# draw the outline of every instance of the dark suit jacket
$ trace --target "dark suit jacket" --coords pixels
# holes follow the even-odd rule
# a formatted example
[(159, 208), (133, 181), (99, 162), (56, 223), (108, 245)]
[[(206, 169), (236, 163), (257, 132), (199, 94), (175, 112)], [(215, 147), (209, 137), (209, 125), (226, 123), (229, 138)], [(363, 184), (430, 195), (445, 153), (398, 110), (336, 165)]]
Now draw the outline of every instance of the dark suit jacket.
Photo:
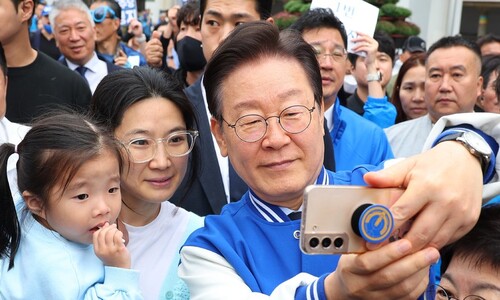
[[(204, 101), (201, 90), (201, 77), (184, 91), (194, 108), (198, 122), (199, 138), (196, 143), (200, 148), (201, 156), (201, 167), (198, 175), (192, 183), (183, 200), (182, 198), (182, 191), (188, 183), (186, 179), (182, 184), (179, 190), (170, 201), (184, 208), (200, 215), (215, 214), (219, 214), (223, 206), (227, 203), (221, 174), (213, 142)], [(247, 190), (247, 187), (240, 178), (233, 177), (231, 183), (231, 201), (238, 201)], [(325, 142), (325, 160), (328, 164), (327, 168), (334, 169), (333, 145), (327, 129), (324, 136)], [(230, 165), (230, 174), (233, 168)], [(188, 166), (190, 171), (192, 166)]]
[[(188, 173), (184, 181), (178, 191), (169, 201), (199, 215), (215, 214), (219, 214), (223, 206), (227, 203), (222, 178), (218, 161), (213, 142), (204, 102), (201, 90), (201, 78), (185, 90), (186, 95), (192, 104), (196, 115), (198, 124), (199, 138), (196, 142), (196, 146), (200, 149), (200, 166), (198, 166), (198, 174), (192, 181), (186, 194), (182, 197), (183, 191), (189, 184), (186, 179), (190, 177)], [(188, 171), (196, 166), (189, 165)]]

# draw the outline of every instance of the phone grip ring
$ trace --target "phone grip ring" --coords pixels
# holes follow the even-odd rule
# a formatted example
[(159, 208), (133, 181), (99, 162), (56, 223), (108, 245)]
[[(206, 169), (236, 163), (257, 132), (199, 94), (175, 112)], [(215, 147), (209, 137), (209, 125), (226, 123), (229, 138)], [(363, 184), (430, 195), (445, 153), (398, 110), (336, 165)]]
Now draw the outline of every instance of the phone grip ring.
[(390, 210), (386, 206), (378, 204), (364, 204), (359, 207), (353, 215), (352, 220), (352, 226), (355, 233), (359, 235), (368, 242), (376, 244), (382, 242), (390, 237), (394, 226), (394, 219)]

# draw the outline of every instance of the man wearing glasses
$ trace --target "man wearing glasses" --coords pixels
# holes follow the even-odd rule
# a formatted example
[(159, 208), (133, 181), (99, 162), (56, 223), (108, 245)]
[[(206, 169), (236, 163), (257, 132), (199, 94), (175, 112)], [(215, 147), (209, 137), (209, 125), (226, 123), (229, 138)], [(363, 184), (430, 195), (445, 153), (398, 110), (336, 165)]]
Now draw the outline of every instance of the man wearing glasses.
[[(344, 26), (329, 9), (314, 9), (303, 14), (291, 27), (301, 33), (306, 42), (314, 47), (321, 71), (321, 75), (326, 123), (333, 143), (336, 167), (336, 171), (350, 170), (361, 164), (371, 164), (376, 165), (383, 161), (394, 157), (387, 138), (384, 132), (380, 127), (341, 105), (337, 95), (344, 81), (345, 72), (347, 64), (347, 37)], [(365, 35), (366, 40), (373, 46), (369, 46), (368, 56), (375, 57), (377, 50), (377, 41)], [(372, 115), (376, 114), (380, 107), (370, 105)], [(378, 83), (378, 89), (382, 94), (380, 82), (373, 82), (375, 90)], [(380, 105), (390, 104), (386, 101)]]
[[(113, 0), (99, 0), (91, 4), (91, 12), (95, 23), (96, 33), (96, 37), (97, 53), (107, 61), (122, 67), (131, 68), (138, 65), (142, 66), (147, 64), (144, 56), (139, 52), (127, 46), (121, 39), (119, 32), (121, 32), (121, 8), (117, 2)], [(139, 37), (143, 38), (142, 42), (145, 42), (142, 29), (134, 32)]]
[[(201, 80), (202, 76), (184, 91), (193, 105), (197, 114), (200, 134), (199, 144), (203, 150), (202, 154), (203, 169), (190, 189), (190, 192), (184, 200), (174, 196), (171, 201), (186, 209), (201, 215), (218, 214), (226, 203), (239, 200), (248, 188), (235, 172), (227, 157), (222, 156), (210, 131), (208, 107), (206, 105), (205, 92)], [(272, 1), (264, 0), (200, 0), (200, 7), (201, 21), (200, 28), (204, 57), (208, 61), (217, 47), (236, 26), (248, 22), (259, 20), (274, 21), (271, 17)], [(162, 56), (165, 51), (159, 39), (153, 38), (147, 43), (145, 53), (150, 66), (155, 67), (162, 67)], [(333, 155), (333, 148), (330, 136), (324, 135), (325, 139), (324, 143), (327, 148), (325, 152), (325, 165), (328, 169), (335, 170), (335, 165)]]
[(478, 221), (472, 230), (459, 240), (447, 246), (440, 251), (442, 260), (441, 267), (442, 278), (440, 283), (429, 287), (426, 300), (485, 300), (500, 299), (500, 279), (498, 275), (500, 270), (500, 261), (498, 258), (500, 243), (500, 206), (497, 202), (483, 207)]
[[(315, 53), (296, 31), (286, 30), (280, 33), (277, 27), (268, 22), (260, 21), (238, 25), (216, 50), (207, 65), (203, 81), (211, 115), (211, 129), (223, 155), (228, 157), (237, 172), (250, 189), (239, 201), (226, 205), (220, 215), (213, 215), (205, 217), (205, 225), (190, 236), (181, 250), (181, 262), (178, 275), (190, 286), (190, 299), (415, 299), (424, 292), (428, 282), (429, 266), (439, 258), (438, 248), (463, 235), (471, 228), (479, 216), (482, 188), (481, 158), (474, 156), (462, 143), (446, 141), (420, 155), (409, 158), (383, 171), (365, 174), (375, 166), (358, 167), (351, 172), (332, 173), (323, 167), (323, 109), (321, 76)], [(312, 184), (327, 185), (371, 185), (377, 187), (405, 187), (404, 193), (391, 207), (399, 224), (419, 213), (409, 232), (404, 238), (359, 255), (304, 255), (299, 248), (300, 221), (293, 218), (302, 208), (305, 187)], [(488, 168), (494, 165), (489, 161)]]

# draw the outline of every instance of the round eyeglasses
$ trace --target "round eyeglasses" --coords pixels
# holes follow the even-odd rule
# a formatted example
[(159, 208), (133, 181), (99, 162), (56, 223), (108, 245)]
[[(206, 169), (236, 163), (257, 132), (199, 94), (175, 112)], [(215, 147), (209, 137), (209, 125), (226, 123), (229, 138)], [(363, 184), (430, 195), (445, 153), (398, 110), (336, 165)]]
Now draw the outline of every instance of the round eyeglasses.
[(282, 129), (287, 132), (293, 134), (297, 134), (302, 132), (307, 129), (311, 122), (311, 113), (315, 110), (315, 105), (310, 110), (308, 107), (301, 105), (294, 105), (284, 109), (278, 116), (270, 116), (266, 118), (260, 115), (254, 114), (245, 115), (236, 120), (235, 124), (229, 124), (223, 117), (223, 121), (230, 127), (234, 129), (236, 134), (242, 141), (250, 143), (258, 141), (267, 133), (268, 121), (271, 118), (277, 118)]
[[(95, 23), (101, 23), (107, 18), (111, 19), (115, 19), (116, 15), (115, 11), (111, 8), (107, 6), (100, 6), (95, 9), (91, 10), (91, 14)], [(108, 18), (108, 14), (109, 12), (110, 16)]]
[(190, 153), (194, 147), (195, 141), (199, 134), (198, 131), (190, 130), (188, 131), (180, 131), (174, 132), (164, 138), (155, 139), (149, 138), (136, 138), (131, 140), (124, 145), (127, 150), (131, 161), (135, 163), (143, 163), (151, 161), (155, 156), (157, 151), (158, 145), (163, 143), (165, 149), (168, 154), (173, 157), (181, 157)]
[(338, 62), (342, 62), (346, 60), (347, 54), (346, 50), (344, 48), (338, 47), (335, 48), (332, 53), (326, 53), (324, 49), (321, 47), (317, 46), (313, 46), (317, 60), (320, 61), (325, 61), (327, 57), (331, 57), (334, 61)]
[[(452, 295), (451, 293), (441, 286), (437, 284), (434, 284), (433, 286), (435, 290), (435, 295), (434, 299), (437, 300), (461, 300)], [(486, 299), (480, 296), (476, 295), (469, 295), (462, 299), (465, 300), (486, 300)]]

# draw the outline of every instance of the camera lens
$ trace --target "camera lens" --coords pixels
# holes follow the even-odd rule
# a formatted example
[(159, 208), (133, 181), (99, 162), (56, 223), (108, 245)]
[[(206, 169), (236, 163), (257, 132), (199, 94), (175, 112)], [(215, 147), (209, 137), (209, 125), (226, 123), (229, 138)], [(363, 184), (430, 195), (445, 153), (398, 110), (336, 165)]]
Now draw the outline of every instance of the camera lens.
[(344, 243), (343, 239), (339, 237), (340, 238), (336, 238), (333, 243), (334, 243), (334, 245), (337, 249), (342, 247)]
[(311, 248), (316, 248), (319, 244), (319, 239), (315, 237), (314, 237), (309, 240), (309, 244)]
[(323, 247), (323, 248), (327, 248), (331, 246), (332, 242), (333, 241), (329, 238), (327, 237), (323, 239), (321, 243)]

